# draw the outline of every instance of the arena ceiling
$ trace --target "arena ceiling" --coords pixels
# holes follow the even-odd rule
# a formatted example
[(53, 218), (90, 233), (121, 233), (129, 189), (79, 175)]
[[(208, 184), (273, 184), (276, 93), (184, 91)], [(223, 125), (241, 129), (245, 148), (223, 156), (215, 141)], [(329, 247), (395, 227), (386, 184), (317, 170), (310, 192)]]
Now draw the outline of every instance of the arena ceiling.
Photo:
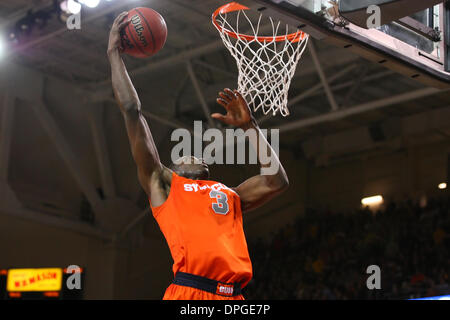
[[(122, 199), (112, 205), (125, 210), (129, 206), (135, 206), (133, 212), (146, 209), (147, 202), (136, 180), (136, 169), (132, 161), (121, 117), (113, 101), (110, 80), (110, 70), (106, 55), (108, 35), (112, 21), (120, 12), (138, 6), (149, 6), (164, 15), (169, 33), (165, 49), (147, 61), (124, 57), (141, 99), (158, 147), (168, 153), (167, 142), (173, 129), (179, 127), (192, 129), (194, 119), (208, 122), (202, 108), (203, 100), (212, 112), (221, 110), (215, 103), (217, 92), (225, 87), (235, 88), (237, 80), (235, 62), (226, 50), (210, 20), (211, 12), (227, 1), (215, 0), (114, 0), (108, 2), (104, 1), (95, 9), (83, 10), (81, 30), (69, 30), (54, 14), (42, 28), (35, 26), (30, 35), (0, 62), (0, 66), (11, 63), (39, 72), (52, 81), (70, 86), (86, 98), (79, 101), (50, 100), (47, 106), (49, 112), (40, 119), (30, 110), (28, 102), (17, 102), (12, 125), (10, 161), (8, 180), (18, 199), (25, 207), (70, 221), (80, 220), (80, 206), (89, 203), (92, 208), (105, 199)], [(290, 92), (291, 116), (270, 118), (257, 114), (263, 128), (281, 128), (281, 148), (294, 152), (299, 157), (307, 157), (319, 164), (330, 164), (330, 159), (373, 150), (390, 152), (405, 147), (404, 143), (427, 142), (448, 139), (450, 135), (450, 124), (442, 114), (448, 115), (450, 99), (449, 91), (442, 92), (395, 73), (338, 47), (333, 47), (314, 40), (300, 62)], [(0, 30), (9, 32), (31, 12), (51, 7), (53, 0), (1, 0), (0, 5)], [(412, 139), (405, 139), (407, 120), (418, 116), (417, 124), (426, 124), (427, 130), (413, 131)], [(350, 140), (362, 130), (368, 134), (366, 140), (347, 146)], [(128, 228), (135, 217), (135, 213), (123, 218)], [(332, 141), (343, 148), (327, 148), (326, 141)], [(102, 150), (108, 150), (108, 157), (101, 157)], [(438, 122), (430, 120), (431, 110)], [(195, 89), (196, 83), (201, 90), (201, 96)], [(56, 129), (60, 134), (56, 139), (53, 134)], [(332, 98), (324, 90), (329, 87)], [(338, 108), (332, 112), (333, 103)], [(90, 112), (100, 107), (100, 112)]]

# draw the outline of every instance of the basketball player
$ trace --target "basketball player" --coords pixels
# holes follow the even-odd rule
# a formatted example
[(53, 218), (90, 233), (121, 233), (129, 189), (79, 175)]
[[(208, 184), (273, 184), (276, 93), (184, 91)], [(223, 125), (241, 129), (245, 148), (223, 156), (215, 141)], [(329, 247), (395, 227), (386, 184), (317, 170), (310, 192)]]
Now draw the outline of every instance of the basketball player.
[[(235, 188), (230, 188), (221, 183), (209, 180), (209, 168), (203, 161), (187, 155), (167, 169), (161, 162), (150, 129), (141, 111), (141, 104), (122, 60), (120, 30), (127, 25), (125, 12), (117, 17), (110, 32), (108, 54), (112, 71), (112, 85), (116, 99), (124, 118), (133, 157), (137, 165), (139, 181), (148, 196), (153, 215), (165, 237), (168, 244), (174, 261), (173, 270), (175, 277), (173, 283), (167, 288), (163, 299), (204, 300), (228, 299), (243, 300), (241, 290), (252, 278), (252, 268), (242, 224), (242, 213), (258, 208), (288, 188), (288, 179), (282, 166), (278, 163), (278, 172), (273, 175), (258, 175), (250, 178)], [(256, 141), (251, 142), (255, 148), (260, 143), (265, 143), (274, 161), (279, 161), (275, 153), (262, 135), (246, 102), (239, 92), (225, 89), (216, 101), (226, 109), (226, 114), (212, 114), (213, 118), (223, 122), (246, 130), (251, 128), (260, 133)]]

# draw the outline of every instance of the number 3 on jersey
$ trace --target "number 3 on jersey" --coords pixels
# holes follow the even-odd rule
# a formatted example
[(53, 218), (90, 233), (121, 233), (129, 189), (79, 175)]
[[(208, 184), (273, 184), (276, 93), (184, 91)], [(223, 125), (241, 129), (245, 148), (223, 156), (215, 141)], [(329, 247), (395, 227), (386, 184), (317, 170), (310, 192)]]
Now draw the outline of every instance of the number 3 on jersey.
[(213, 190), (209, 193), (210, 198), (215, 198), (216, 200), (217, 201), (212, 203), (212, 208), (216, 214), (226, 215), (227, 214), (229, 210), (229, 206), (227, 200), (228, 200), (227, 196), (224, 192)]

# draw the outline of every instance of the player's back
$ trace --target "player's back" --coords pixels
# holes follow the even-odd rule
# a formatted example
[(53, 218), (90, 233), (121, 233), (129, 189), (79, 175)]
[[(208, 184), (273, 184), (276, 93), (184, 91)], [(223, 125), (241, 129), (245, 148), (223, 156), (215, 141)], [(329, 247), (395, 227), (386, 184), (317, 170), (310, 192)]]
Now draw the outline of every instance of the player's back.
[(170, 194), (162, 206), (152, 208), (153, 214), (159, 225), (168, 243), (174, 262), (173, 273), (182, 272), (204, 277), (225, 283), (240, 283), (243, 287), (249, 282), (252, 276), (252, 269), (242, 223), (242, 215), (240, 199), (235, 191), (218, 182), (206, 180), (193, 180), (185, 178), (173, 173)]

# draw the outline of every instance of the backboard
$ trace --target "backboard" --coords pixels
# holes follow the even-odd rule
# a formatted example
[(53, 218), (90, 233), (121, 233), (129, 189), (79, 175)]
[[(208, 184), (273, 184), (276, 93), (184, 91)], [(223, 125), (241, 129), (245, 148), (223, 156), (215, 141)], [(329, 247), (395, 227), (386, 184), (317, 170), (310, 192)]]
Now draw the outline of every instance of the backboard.
[[(428, 85), (440, 88), (450, 88), (450, 1), (437, 3), (433, 0), (421, 0), (421, 4), (425, 2), (432, 4), (429, 8), (411, 14), (411, 7), (404, 6), (409, 15), (375, 28), (363, 28), (345, 18), (350, 10), (338, 2), (345, 0), (241, 0), (240, 3), (292, 25), (309, 34), (314, 38), (325, 41), (346, 49), (377, 63)], [(366, 0), (353, 2), (371, 4), (396, 2), (396, 0)], [(392, 13), (392, 17), (402, 16), (401, 6), (394, 9), (400, 12), (382, 12), (386, 15)], [(393, 8), (388, 5), (384, 10), (394, 10), (388, 8)], [(341, 13), (339, 9), (348, 11)]]

